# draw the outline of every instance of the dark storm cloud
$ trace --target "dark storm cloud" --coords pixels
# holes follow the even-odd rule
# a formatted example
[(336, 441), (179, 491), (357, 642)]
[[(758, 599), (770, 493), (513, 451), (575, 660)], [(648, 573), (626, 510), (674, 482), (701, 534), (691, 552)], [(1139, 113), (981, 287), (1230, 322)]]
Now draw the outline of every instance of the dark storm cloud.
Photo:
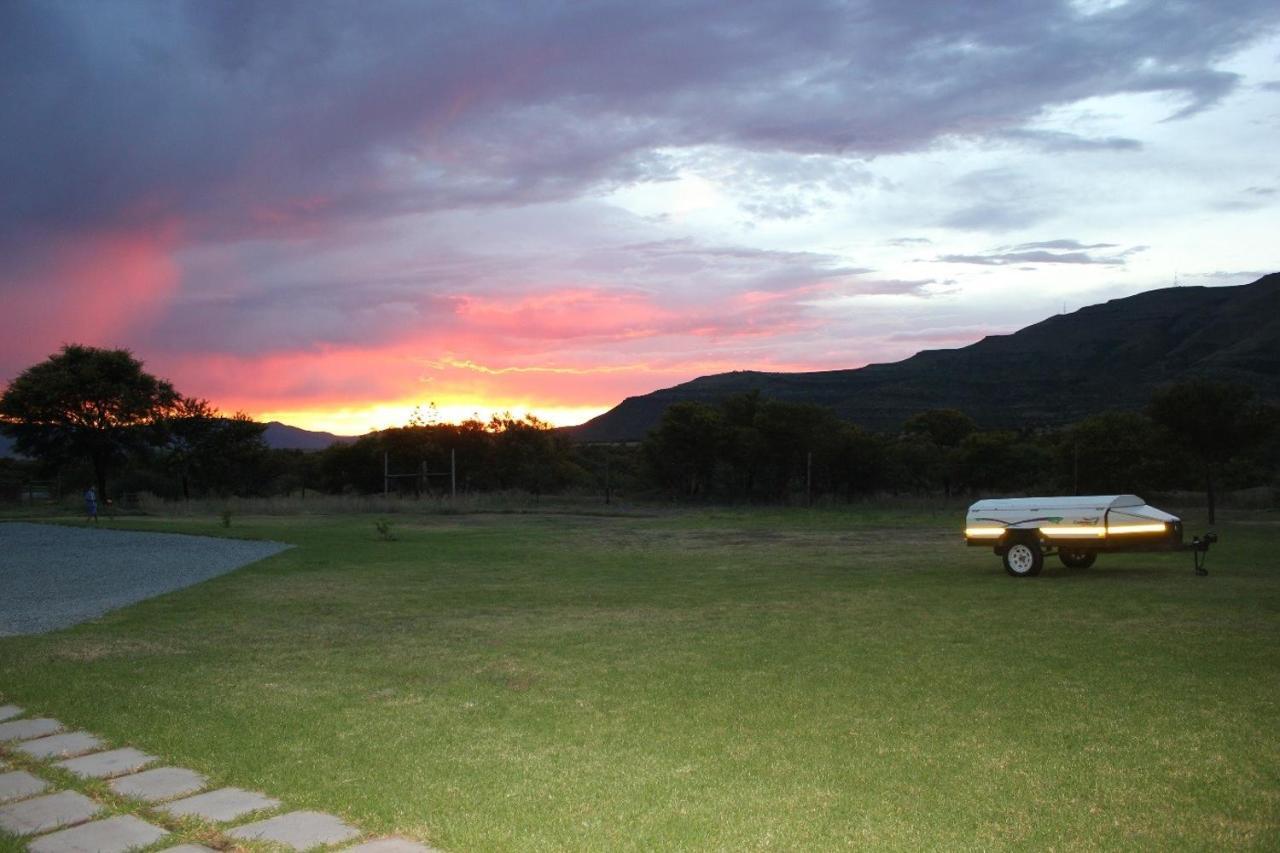
[[(12, 235), (179, 218), (190, 240), (291, 234), (307, 225), (418, 210), (543, 201), (673, 175), (669, 150), (709, 145), (731, 150), (862, 156), (918, 150), (946, 136), (992, 136), (1063, 149), (1132, 149), (1133, 140), (1076, 138), (1022, 127), (1047, 107), (1114, 92), (1163, 92), (1182, 99), (1175, 118), (1211, 107), (1239, 82), (1212, 65), (1277, 22), (1280, 8), (1268, 0), (1191, 4), (1135, 1), (1099, 14), (1081, 15), (1067, 2), (793, 4), (716, 2), (572, 4), (271, 2), (6, 3), (0, 6), (0, 183), (0, 231)], [(951, 223), (965, 228), (1027, 213), (989, 201), (952, 214)], [(800, 216), (817, 202), (804, 194), (746, 203), (764, 217)]]

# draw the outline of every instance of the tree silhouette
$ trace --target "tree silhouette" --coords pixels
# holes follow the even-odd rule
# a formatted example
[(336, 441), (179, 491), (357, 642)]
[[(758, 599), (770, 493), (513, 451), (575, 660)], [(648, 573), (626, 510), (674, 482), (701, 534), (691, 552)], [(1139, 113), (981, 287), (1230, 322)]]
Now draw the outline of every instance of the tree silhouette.
[(1152, 420), (1166, 429), (1173, 440), (1181, 445), (1199, 461), (1206, 493), (1209, 523), (1216, 523), (1216, 487), (1218, 471), (1233, 457), (1246, 451), (1264, 439), (1275, 419), (1274, 411), (1256, 401), (1252, 389), (1244, 385), (1204, 380), (1191, 380), (1164, 388), (1153, 395), (1148, 408)]
[(17, 451), (55, 463), (83, 457), (92, 464), (99, 496), (106, 499), (108, 469), (132, 449), (159, 442), (163, 420), (172, 412), (180, 399), (171, 384), (144, 372), (142, 364), (129, 351), (67, 345), (58, 353), (21, 373), (0, 397), (0, 428), (14, 440)]
[(951, 497), (953, 481), (961, 463), (960, 445), (971, 435), (977, 432), (977, 425), (969, 416), (955, 409), (935, 409), (917, 413), (905, 422), (903, 430), (908, 437), (933, 444), (932, 448), (920, 448), (916, 458), (931, 459), (936, 467), (936, 477), (941, 480), (946, 497)]

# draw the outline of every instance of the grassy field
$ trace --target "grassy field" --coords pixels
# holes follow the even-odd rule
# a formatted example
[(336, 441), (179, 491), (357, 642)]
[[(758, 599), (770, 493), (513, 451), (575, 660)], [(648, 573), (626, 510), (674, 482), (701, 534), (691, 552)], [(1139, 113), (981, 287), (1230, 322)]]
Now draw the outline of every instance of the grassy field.
[(1280, 841), (1280, 516), (1238, 513), (1226, 521), (1206, 579), (1192, 576), (1189, 554), (1104, 556), (1092, 570), (1067, 570), (1051, 560), (1039, 579), (1011, 580), (991, 553), (957, 541), (964, 511), (702, 511), (651, 516), (495, 515), (397, 516), (391, 542), (378, 538), (372, 517), (237, 518), (227, 531), (215, 519), (137, 520), (130, 527), (278, 539), (299, 547), (228, 576), (111, 614), (92, 624), (39, 637), (0, 639), (0, 696), (204, 772), (218, 782), (269, 791), (295, 807), (334, 811), (375, 832), (407, 834), (449, 850), (762, 850), (1014, 848), (1278, 849)]

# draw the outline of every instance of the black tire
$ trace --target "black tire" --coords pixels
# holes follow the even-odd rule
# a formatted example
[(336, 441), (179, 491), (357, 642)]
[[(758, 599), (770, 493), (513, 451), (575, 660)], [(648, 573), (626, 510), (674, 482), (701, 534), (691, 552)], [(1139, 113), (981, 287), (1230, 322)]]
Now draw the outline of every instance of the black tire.
[(1008, 574), (1015, 577), (1029, 577), (1039, 575), (1043, 567), (1044, 559), (1042, 550), (1038, 541), (1033, 539), (1020, 539), (1010, 543), (1002, 558), (1004, 567)]
[(1063, 565), (1069, 568), (1078, 569), (1086, 569), (1090, 567), (1095, 563), (1097, 556), (1096, 552), (1072, 549), (1059, 549), (1059, 558)]

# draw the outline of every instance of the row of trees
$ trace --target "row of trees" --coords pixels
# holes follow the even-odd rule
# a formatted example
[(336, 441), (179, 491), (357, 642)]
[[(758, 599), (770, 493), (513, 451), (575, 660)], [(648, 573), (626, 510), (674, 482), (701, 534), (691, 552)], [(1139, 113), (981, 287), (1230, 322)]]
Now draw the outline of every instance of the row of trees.
[(1202, 488), (1207, 492), (1211, 517), (1220, 482), (1236, 488), (1275, 484), (1280, 466), (1280, 417), (1275, 408), (1258, 401), (1248, 387), (1205, 381), (1192, 381), (1167, 387), (1153, 396), (1144, 412), (1112, 411), (1087, 418), (1067, 428), (1013, 431), (980, 429), (969, 417), (955, 410), (931, 410), (913, 416), (895, 434), (872, 434), (840, 420), (822, 407), (769, 401), (754, 393), (730, 398), (717, 405), (689, 402), (672, 405), (642, 446), (649, 472), (670, 495), (772, 501), (800, 494), (858, 495), (885, 491), (920, 493), (1117, 493)]
[[(542, 494), (571, 490), (681, 499), (772, 502), (823, 497), (847, 500), (875, 493), (1110, 493), (1205, 488), (1212, 508), (1218, 488), (1274, 485), (1280, 465), (1280, 437), (1276, 412), (1243, 386), (1199, 381), (1170, 386), (1154, 396), (1144, 412), (1107, 412), (1057, 430), (984, 431), (962, 412), (935, 409), (915, 415), (893, 434), (873, 433), (841, 420), (824, 407), (776, 401), (749, 392), (713, 404), (689, 402), (672, 405), (643, 442), (629, 445), (578, 445), (537, 418), (506, 415), (454, 424), (423, 423), (421, 419), (313, 453), (267, 448), (262, 426), (242, 415), (221, 418), (205, 401), (183, 397), (168, 383), (147, 374), (126, 351), (70, 346), (19, 376), (0, 398), (0, 426), (43, 473), (73, 482), (92, 477), (103, 496), (141, 490), (171, 498), (292, 493), (309, 489), (329, 493), (359, 493), (447, 491), (452, 481), (461, 492), (513, 490)], [(108, 492), (108, 472), (115, 472), (114, 491)], [(387, 481), (384, 466), (399, 476)]]

